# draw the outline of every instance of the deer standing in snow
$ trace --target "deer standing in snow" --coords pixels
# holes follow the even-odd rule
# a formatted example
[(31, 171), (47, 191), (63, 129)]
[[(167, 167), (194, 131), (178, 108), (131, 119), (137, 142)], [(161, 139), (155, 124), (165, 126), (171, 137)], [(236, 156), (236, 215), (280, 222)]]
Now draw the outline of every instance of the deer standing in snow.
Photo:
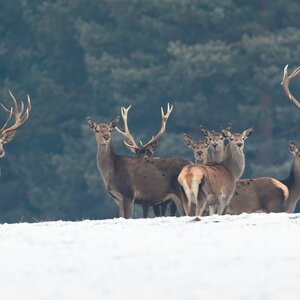
[[(289, 192), (286, 186), (274, 178), (266, 177), (260, 177), (262, 178), (246, 179), (239, 179), (236, 184), (236, 189), (231, 199), (228, 207), (226, 211), (227, 214), (236, 214), (258, 212), (283, 211), (289, 195)], [(222, 133), (218, 132), (211, 132), (205, 128), (205, 131), (201, 130), (201, 131), (208, 139), (210, 143), (211, 155), (217, 162), (223, 161), (225, 154), (224, 138)]]
[(250, 128), (241, 133), (232, 133), (224, 128), (222, 132), (229, 142), (225, 149), (225, 159), (220, 163), (209, 163), (206, 165), (199, 165), (191, 164), (184, 167), (178, 177), (178, 180), (184, 192), (183, 203), (186, 214), (191, 214), (191, 205), (194, 203), (196, 216), (201, 216), (206, 206), (208, 206), (209, 214), (210, 216), (216, 212), (220, 215), (224, 213), (235, 190), (236, 182), (243, 173), (245, 165), (245, 159), (243, 150), (245, 140), (252, 134), (252, 129)]
[[(9, 113), (8, 117), (6, 121), (0, 130), (0, 158), (1, 158), (5, 155), (4, 144), (11, 142), (16, 133), (16, 130), (22, 126), (28, 120), (31, 107), (30, 97), (28, 95), (27, 98), (27, 107), (25, 111), (24, 113), (24, 111), (25, 107), (23, 101), (21, 101), (21, 109), (20, 111), (18, 105), (17, 101), (13, 95), (11, 91), (9, 91), (10, 97), (11, 95), (13, 107), (9, 109), (5, 107), (1, 102), (0, 105), (5, 111)], [(9, 126), (8, 125), (13, 115), (14, 115), (15, 121), (13, 125)]]
[[(158, 143), (157, 142), (160, 137), (165, 133), (166, 125), (168, 119), (173, 109), (173, 105), (170, 106), (168, 102), (167, 113), (165, 114), (163, 109), (161, 106), (161, 114), (162, 122), (161, 129), (155, 137), (153, 136), (150, 141), (145, 144), (141, 142), (138, 146), (129, 130), (128, 123), (128, 112), (131, 108), (131, 104), (128, 108), (121, 107), (121, 116), (123, 121), (124, 127), (124, 131), (122, 131), (116, 126), (116, 130), (127, 139), (123, 142), (129, 150), (134, 154), (137, 159), (143, 159), (147, 160), (152, 158), (158, 147)], [(165, 216), (166, 212), (167, 206), (170, 202), (171, 208), (171, 216), (175, 216), (176, 212), (176, 206), (173, 201), (166, 201), (161, 204), (157, 205), (152, 205), (153, 210), (156, 217)], [(149, 204), (143, 202), (143, 217), (147, 219), (149, 212)]]
[[(182, 168), (191, 162), (184, 159), (171, 158), (165, 159), (140, 159), (119, 155), (114, 152), (112, 145), (112, 131), (118, 126), (118, 119), (116, 118), (107, 123), (98, 124), (89, 117), (87, 120), (90, 127), (94, 132), (97, 144), (97, 165), (107, 191), (115, 201), (118, 209), (118, 217), (132, 218), (133, 206), (134, 203), (154, 205), (162, 203), (167, 200), (173, 200), (180, 214), (184, 215), (182, 203), (182, 195), (180, 187), (177, 181), (177, 178)], [(167, 122), (163, 120), (163, 123)]]
[[(289, 176), (285, 179), (280, 181), (274, 178), (268, 177), (264, 177), (249, 179), (244, 179), (237, 181), (236, 190), (226, 211), (227, 214), (235, 214), (259, 212), (287, 212), (291, 213), (295, 211), (295, 208), (300, 197), (300, 156), (299, 149), (294, 142), (289, 142), (289, 148), (294, 157)], [(291, 93), (289, 89), (289, 81), (300, 73), (300, 67), (297, 68), (288, 76), (287, 65), (284, 69), (284, 74), (282, 84), (285, 92), (294, 105), (300, 109), (300, 104), (297, 100)], [(225, 143), (220, 139), (215, 143)], [(206, 131), (206, 136), (210, 135), (210, 133)], [(214, 150), (212, 146), (212, 154)]]

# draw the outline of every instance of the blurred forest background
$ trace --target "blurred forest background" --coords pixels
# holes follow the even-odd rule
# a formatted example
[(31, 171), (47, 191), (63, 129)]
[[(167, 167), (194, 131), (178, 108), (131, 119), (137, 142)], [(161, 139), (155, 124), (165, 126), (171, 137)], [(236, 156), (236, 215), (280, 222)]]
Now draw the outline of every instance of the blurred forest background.
[[(90, 116), (99, 122), (106, 122), (120, 113), (120, 106), (133, 105), (129, 115), (129, 126), (136, 138), (149, 139), (160, 127), (160, 107), (170, 101), (175, 105), (167, 126), (167, 132), (160, 141), (157, 155), (161, 157), (173, 156), (191, 158), (192, 154), (183, 143), (182, 133), (186, 133), (200, 140), (199, 124), (211, 129), (217, 129), (231, 121), (236, 132), (252, 125), (256, 129), (246, 145), (247, 165), (244, 177), (271, 176), (282, 179), (288, 175), (292, 157), (288, 149), (288, 139), (300, 144), (299, 123), (299, 113), (284, 94), (280, 85), (284, 65), (289, 64), (290, 71), (300, 64), (300, 2), (296, 0), (259, 1), (227, 0), (51, 0), (1, 0), (0, 5), (0, 97), (3, 104), (10, 105), (9, 88), (13, 91), (18, 100), (25, 99), (28, 93), (32, 100), (32, 110), (28, 123), (18, 130), (15, 139), (6, 146), (6, 155), (1, 161), (0, 194), (0, 222), (11, 222), (45, 220), (72, 220), (108, 218), (115, 216), (116, 210), (113, 202), (106, 194), (96, 166), (96, 145), (94, 135), (87, 125), (85, 117)], [(114, 133), (114, 144), (118, 152), (130, 155), (125, 148), (120, 137)], [(300, 98), (300, 78), (291, 83), (292, 93)], [(7, 114), (1, 110), (0, 117), (1, 125), (6, 121)]]

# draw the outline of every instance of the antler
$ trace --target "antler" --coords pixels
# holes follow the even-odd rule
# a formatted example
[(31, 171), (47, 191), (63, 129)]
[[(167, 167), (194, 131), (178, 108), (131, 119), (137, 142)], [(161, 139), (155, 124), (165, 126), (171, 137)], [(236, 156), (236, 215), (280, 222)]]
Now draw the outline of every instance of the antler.
[(289, 81), (295, 77), (300, 73), (300, 66), (295, 69), (289, 76), (288, 73), (288, 65), (286, 65), (284, 69), (283, 78), (281, 84), (283, 87), (284, 91), (295, 106), (299, 109), (300, 109), (300, 104), (296, 98), (292, 95), (289, 89)]
[(145, 147), (149, 146), (151, 144), (157, 140), (158, 140), (159, 137), (164, 134), (166, 128), (166, 124), (169, 117), (173, 109), (173, 105), (170, 105), (168, 102), (167, 107), (167, 111), (165, 115), (164, 111), (162, 107), (161, 108), (162, 123), (160, 131), (158, 132), (156, 136), (153, 136), (149, 142), (144, 145), (143, 145), (141, 141), (141, 144), (144, 148)]
[(122, 107), (121, 108), (121, 115), (123, 120), (124, 126), (124, 131), (121, 131), (118, 127), (114, 128), (121, 134), (128, 139), (128, 142), (124, 141), (124, 144), (128, 147), (135, 150), (139, 148), (136, 143), (134, 139), (129, 130), (127, 121), (128, 113), (131, 107), (131, 104), (128, 108)]
[[(10, 110), (5, 107), (1, 102), (0, 104), (1, 106), (5, 111), (10, 112), (9, 116), (6, 122), (0, 130), (1, 135), (2, 134), (6, 134), (10, 132), (14, 131), (23, 125), (27, 120), (29, 116), (29, 113), (31, 109), (31, 104), (29, 95), (27, 95), (27, 107), (25, 113), (23, 113), (24, 111), (24, 104), (22, 100), (21, 103), (21, 109), (19, 112), (17, 101), (10, 90), (9, 89), (9, 93), (12, 99), (13, 105)], [(13, 114), (15, 117), (15, 123), (11, 126), (7, 128), (6, 127), (10, 120), (12, 116)]]

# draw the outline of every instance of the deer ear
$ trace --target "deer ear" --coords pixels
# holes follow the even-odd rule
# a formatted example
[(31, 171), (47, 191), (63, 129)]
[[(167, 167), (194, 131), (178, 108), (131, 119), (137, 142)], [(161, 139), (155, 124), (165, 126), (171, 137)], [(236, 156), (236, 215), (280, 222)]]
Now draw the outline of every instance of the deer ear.
[(4, 136), (3, 143), (5, 144), (11, 142), (11, 141), (15, 135), (16, 133), (16, 131), (13, 131), (8, 133)]
[(210, 135), (210, 131), (207, 129), (203, 127), (200, 127), (200, 131), (205, 137), (206, 135), (206, 137)]
[(224, 137), (226, 138), (230, 138), (231, 136), (231, 132), (228, 130), (224, 128), (221, 130), (221, 131)]
[(95, 129), (96, 125), (96, 121), (95, 123), (90, 117), (87, 117), (87, 121), (89, 126), (91, 129)]
[(184, 141), (187, 146), (193, 148), (194, 143), (193, 139), (188, 136), (185, 134), (184, 135)]
[(116, 117), (112, 119), (108, 124), (108, 125), (110, 128), (114, 128), (117, 127), (117, 126), (119, 122), (119, 117)]
[(289, 149), (291, 153), (296, 154), (299, 150), (295, 143), (291, 141), (289, 143)]
[(242, 134), (244, 137), (244, 138), (248, 138), (252, 133), (253, 129), (251, 128), (247, 128), (249, 129), (244, 130)]
[[(230, 122), (226, 127), (222, 128), (228, 131), (231, 131), (232, 127), (232, 125)], [(220, 128), (221, 130), (223, 129), (221, 128)]]

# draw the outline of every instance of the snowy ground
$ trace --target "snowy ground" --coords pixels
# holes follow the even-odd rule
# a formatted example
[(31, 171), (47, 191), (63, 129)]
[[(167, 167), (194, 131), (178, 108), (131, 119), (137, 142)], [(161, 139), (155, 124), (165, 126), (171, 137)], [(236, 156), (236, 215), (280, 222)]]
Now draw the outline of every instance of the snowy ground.
[(99, 221), (65, 222), (46, 222), (48, 223), (0, 225), (0, 298), (4, 300), (17, 299), (27, 300), (46, 299), (52, 300), (69, 299), (99, 300), (114, 299), (150, 300), (173, 299), (300, 299), (300, 214), (289, 215), (285, 214), (254, 215), (204, 217), (199, 223), (190, 218), (165, 218), (128, 220), (118, 219)]

